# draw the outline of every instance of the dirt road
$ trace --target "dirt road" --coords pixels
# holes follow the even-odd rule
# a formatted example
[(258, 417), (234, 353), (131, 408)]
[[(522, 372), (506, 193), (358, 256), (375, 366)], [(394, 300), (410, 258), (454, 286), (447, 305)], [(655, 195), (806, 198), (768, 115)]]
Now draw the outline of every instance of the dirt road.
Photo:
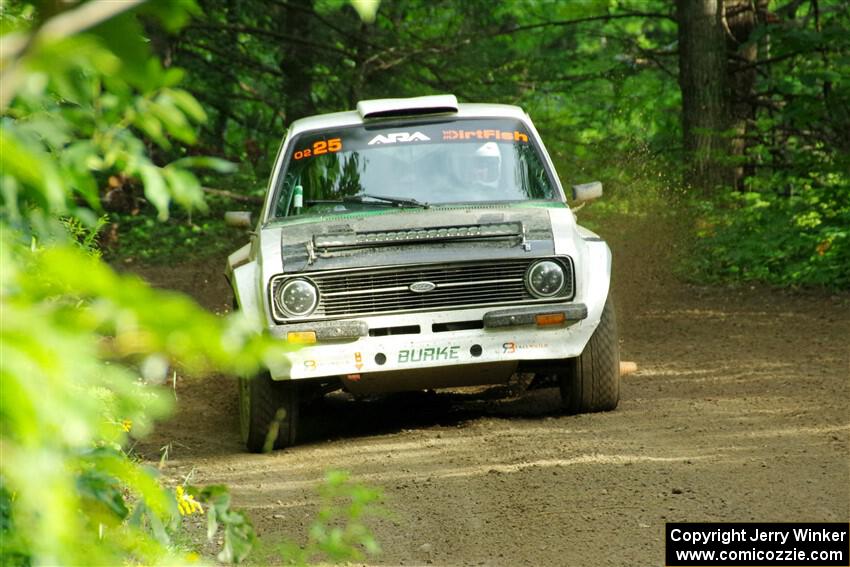
[[(226, 483), (231, 487), (236, 506), (248, 511), (262, 539), (269, 545), (281, 537), (302, 540), (315, 510), (314, 488), (329, 468), (349, 469), (356, 480), (384, 489), (390, 517), (372, 522), (383, 551), (370, 565), (663, 565), (663, 529), (666, 521), (849, 521), (850, 512), (850, 294), (794, 294), (762, 288), (735, 290), (696, 287), (677, 282), (669, 273), (670, 233), (654, 221), (625, 219), (599, 231), (610, 240), (615, 254), (615, 298), (620, 320), (623, 359), (636, 361), (640, 370), (624, 379), (620, 408), (612, 413), (562, 417), (555, 390), (538, 390), (521, 397), (475, 396), (455, 394), (409, 394), (376, 402), (328, 401), (323, 426), (311, 443), (269, 455), (245, 455), (239, 440), (235, 383), (223, 378), (178, 383), (179, 413), (141, 447), (145, 455), (156, 460), (158, 447), (172, 443), (165, 474), (176, 478), (193, 471), (195, 484)], [(223, 311), (230, 300), (217, 263), (198, 265), (190, 276), (178, 269), (142, 270), (150, 280), (191, 293), (209, 308)], [(273, 562), (262, 548), (253, 555), (253, 563)]]

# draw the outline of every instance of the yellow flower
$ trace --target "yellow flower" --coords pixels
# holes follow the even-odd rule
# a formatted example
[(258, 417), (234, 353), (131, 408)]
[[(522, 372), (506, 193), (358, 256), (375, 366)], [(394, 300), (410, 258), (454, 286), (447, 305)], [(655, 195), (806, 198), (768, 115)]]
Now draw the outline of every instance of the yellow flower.
[(124, 432), (130, 432), (132, 428), (132, 421), (128, 419), (125, 419), (121, 421), (120, 425)]
[(204, 514), (204, 512), (200, 503), (195, 500), (193, 495), (185, 494), (183, 485), (178, 485), (175, 490), (179, 513), (184, 516), (196, 513)]

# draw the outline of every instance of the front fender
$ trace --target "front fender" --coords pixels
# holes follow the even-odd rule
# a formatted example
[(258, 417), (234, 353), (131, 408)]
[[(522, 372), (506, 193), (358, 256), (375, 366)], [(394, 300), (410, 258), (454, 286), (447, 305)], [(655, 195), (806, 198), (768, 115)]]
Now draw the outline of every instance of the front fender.
[(248, 243), (228, 256), (225, 276), (232, 289), (238, 308), (252, 320), (257, 320), (262, 328), (265, 320), (262, 297), (260, 287), (258, 262), (252, 259), (252, 243)]
[(599, 324), (610, 289), (612, 257), (611, 250), (605, 241), (592, 232), (576, 225), (574, 214), (568, 209), (551, 209), (550, 216), (555, 243), (555, 253), (573, 256), (576, 268), (576, 294), (574, 301), (585, 304), (588, 309), (588, 316), (580, 325), (595, 329)]
[(582, 269), (583, 277), (586, 283), (583, 290), (584, 300), (588, 307), (588, 316), (587, 323), (597, 327), (610, 291), (612, 255), (608, 244), (601, 240), (585, 240), (586, 254)]

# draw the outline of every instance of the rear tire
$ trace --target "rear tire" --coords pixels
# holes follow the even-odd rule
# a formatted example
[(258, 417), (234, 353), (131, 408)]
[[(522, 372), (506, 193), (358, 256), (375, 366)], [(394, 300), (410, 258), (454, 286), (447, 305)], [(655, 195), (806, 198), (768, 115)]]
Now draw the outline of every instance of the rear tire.
[(604, 306), (600, 323), (580, 356), (575, 358), (566, 360), (562, 371), (558, 375), (563, 409), (572, 414), (613, 410), (618, 406), (620, 389), (619, 348), (616, 320), (612, 301), (609, 297)]
[(273, 381), (269, 373), (265, 372), (249, 379), (239, 378), (240, 420), (242, 439), (249, 451), (256, 453), (265, 452), (290, 446), (296, 443), (299, 414), (299, 398), (297, 384), (291, 381)]

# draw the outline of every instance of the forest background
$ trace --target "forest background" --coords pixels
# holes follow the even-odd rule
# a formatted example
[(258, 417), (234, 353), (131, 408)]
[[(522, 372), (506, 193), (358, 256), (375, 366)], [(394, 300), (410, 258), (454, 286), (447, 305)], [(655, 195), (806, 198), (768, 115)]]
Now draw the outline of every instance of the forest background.
[[(785, 287), (850, 288), (850, 3), (846, 0), (764, 0), (448, 1), (235, 0), (88, 2), (6, 2), (1, 5), (0, 120), (2, 354), (0, 528), (4, 564), (189, 561), (196, 559), (180, 541), (181, 514), (206, 509), (211, 540), (223, 529), (222, 561), (242, 560), (254, 537), (246, 518), (231, 510), (225, 489), (166, 485), (132, 454), (132, 438), (143, 436), (173, 405), (162, 385), (168, 378), (215, 369), (248, 374), (261, 365), (271, 347), (238, 317), (216, 318), (183, 297), (154, 291), (130, 275), (117, 275), (103, 259), (123, 268), (135, 262), (171, 262), (221, 253), (235, 242), (220, 220), (224, 209), (257, 208), (280, 140), (291, 121), (310, 114), (348, 109), (361, 99), (453, 92), (460, 100), (518, 104), (530, 113), (547, 144), (565, 185), (599, 179), (608, 187), (609, 197), (590, 206), (600, 214), (675, 215), (682, 220), (681, 273), (704, 284), (758, 281)], [(332, 474), (327, 494), (348, 498), (349, 531), (321, 531), (303, 559), (352, 557), (375, 546), (358, 524), (360, 510), (377, 496)]]
[[(210, 118), (201, 130), (197, 153), (219, 156), (239, 165), (238, 174), (223, 182), (225, 190), (260, 197), (282, 134), (290, 121), (311, 114), (351, 109), (360, 99), (454, 93), (462, 100), (519, 104), (532, 116), (555, 160), (565, 185), (598, 179), (632, 206), (659, 196), (669, 205), (687, 203), (693, 215), (693, 245), (684, 272), (701, 281), (759, 280), (779, 285), (850, 286), (850, 179), (850, 8), (845, 0), (683, 0), (677, 4), (665, 0), (545, 2), (403, 1), (384, 3), (371, 24), (334, 1), (207, 0), (202, 13), (177, 36), (151, 32), (152, 45), (164, 62), (187, 70), (186, 88), (203, 104)], [(664, 214), (660, 203), (651, 214)]]

